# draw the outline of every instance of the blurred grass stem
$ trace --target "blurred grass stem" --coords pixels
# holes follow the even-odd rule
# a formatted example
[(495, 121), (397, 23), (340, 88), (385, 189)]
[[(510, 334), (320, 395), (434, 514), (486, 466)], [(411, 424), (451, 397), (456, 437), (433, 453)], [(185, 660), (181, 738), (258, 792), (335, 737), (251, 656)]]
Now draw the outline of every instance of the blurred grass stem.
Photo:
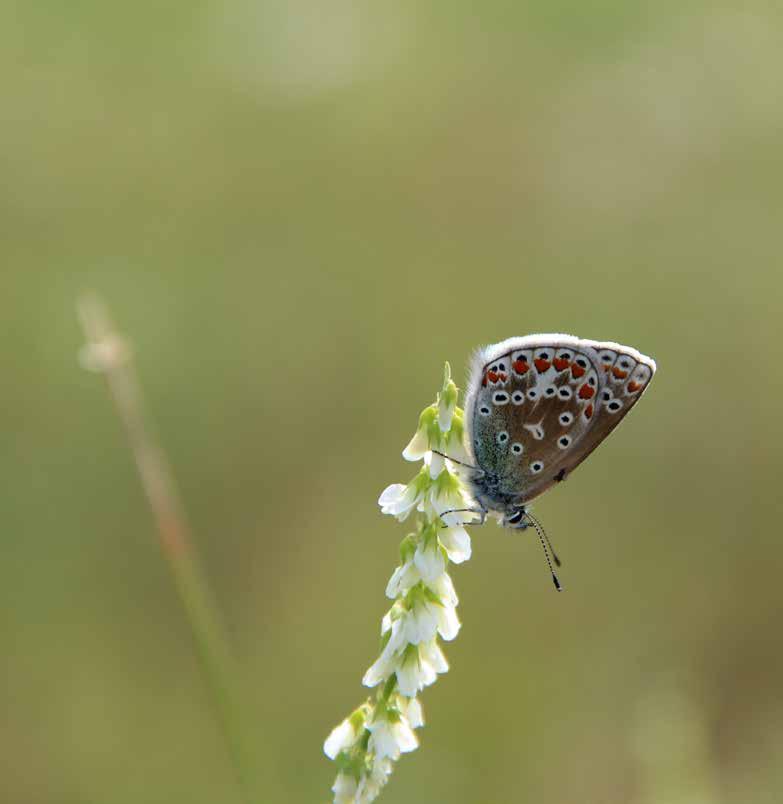
[(91, 294), (79, 299), (78, 312), (87, 342), (83, 356), (86, 367), (104, 375), (127, 437), (155, 523), (162, 551), (170, 568), (174, 582), (192, 632), (201, 665), (244, 799), (251, 802), (250, 761), (233, 683), (236, 676), (234, 664), (216, 604), (192, 546), (184, 512), (165, 453), (152, 436), (144, 420), (140, 385), (133, 368), (131, 348), (113, 328), (106, 306), (98, 296)]

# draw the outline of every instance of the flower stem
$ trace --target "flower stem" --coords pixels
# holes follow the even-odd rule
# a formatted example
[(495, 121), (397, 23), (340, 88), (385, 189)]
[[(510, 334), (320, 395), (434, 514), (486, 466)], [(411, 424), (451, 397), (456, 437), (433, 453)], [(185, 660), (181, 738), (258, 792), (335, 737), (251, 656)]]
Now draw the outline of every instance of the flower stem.
[(386, 682), (379, 696), (379, 701), (386, 703), (394, 691), (397, 685), (397, 680), (396, 675), (391, 675)]
[(184, 512), (165, 453), (153, 438), (144, 420), (140, 385), (133, 369), (131, 350), (114, 329), (104, 304), (96, 295), (86, 295), (78, 301), (78, 313), (87, 342), (83, 356), (87, 367), (104, 375), (119, 417), (123, 425), (149, 507), (153, 516), (160, 545), (191, 630), (202, 671), (210, 692), (213, 708), (223, 734), (243, 800), (252, 802), (249, 753), (233, 681), (236, 675), (234, 663), (217, 606), (193, 548)]

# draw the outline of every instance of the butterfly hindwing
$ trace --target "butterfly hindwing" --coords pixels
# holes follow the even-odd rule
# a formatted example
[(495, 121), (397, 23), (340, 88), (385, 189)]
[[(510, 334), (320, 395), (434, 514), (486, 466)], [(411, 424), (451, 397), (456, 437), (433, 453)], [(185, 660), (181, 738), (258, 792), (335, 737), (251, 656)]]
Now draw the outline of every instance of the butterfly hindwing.
[(480, 352), (475, 357), (466, 406), (468, 438), (478, 467), (498, 477), (502, 497), (514, 497), (520, 502), (529, 501), (566, 476), (598, 446), (630, 410), (648, 384), (655, 370), (655, 363), (632, 349), (616, 344), (582, 340), (566, 335), (543, 335), (510, 339)]

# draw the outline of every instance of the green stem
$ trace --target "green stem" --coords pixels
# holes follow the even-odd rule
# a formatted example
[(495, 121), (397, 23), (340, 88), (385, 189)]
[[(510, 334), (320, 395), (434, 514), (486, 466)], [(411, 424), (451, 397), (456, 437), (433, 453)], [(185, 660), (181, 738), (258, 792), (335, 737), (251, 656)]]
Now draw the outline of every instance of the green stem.
[(388, 702), (390, 697), (397, 685), (397, 681), (396, 674), (393, 673), (386, 681), (382, 690), (379, 700), (384, 703)]

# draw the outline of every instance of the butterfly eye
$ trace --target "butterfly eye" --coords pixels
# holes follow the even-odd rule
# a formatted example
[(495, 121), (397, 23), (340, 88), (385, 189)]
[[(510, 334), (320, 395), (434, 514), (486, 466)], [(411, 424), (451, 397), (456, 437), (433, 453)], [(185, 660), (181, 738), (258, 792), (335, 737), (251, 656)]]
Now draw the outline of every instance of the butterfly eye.
[(541, 472), (544, 468), (544, 464), (540, 461), (535, 461), (530, 465), (530, 469), (532, 473), (537, 474)]
[(491, 411), (489, 407), (485, 406), (481, 406), (479, 409), (479, 413), (484, 416), (489, 416)]
[(509, 525), (515, 525), (519, 523), (525, 515), (524, 510), (519, 510), (514, 513), (506, 520)]
[(498, 444), (501, 445), (505, 444), (508, 440), (509, 436), (506, 431), (502, 431), (497, 434), (496, 439)]
[(571, 437), (567, 435), (563, 435), (558, 440), (558, 447), (561, 449), (566, 449), (571, 443)]
[(559, 421), (561, 425), (566, 426), (570, 425), (573, 421), (574, 417), (570, 412), (563, 412), (559, 417)]
[(522, 454), (523, 450), (523, 446), (520, 442), (517, 442), (513, 443), (511, 448), (513, 453), (514, 453), (518, 455)]

